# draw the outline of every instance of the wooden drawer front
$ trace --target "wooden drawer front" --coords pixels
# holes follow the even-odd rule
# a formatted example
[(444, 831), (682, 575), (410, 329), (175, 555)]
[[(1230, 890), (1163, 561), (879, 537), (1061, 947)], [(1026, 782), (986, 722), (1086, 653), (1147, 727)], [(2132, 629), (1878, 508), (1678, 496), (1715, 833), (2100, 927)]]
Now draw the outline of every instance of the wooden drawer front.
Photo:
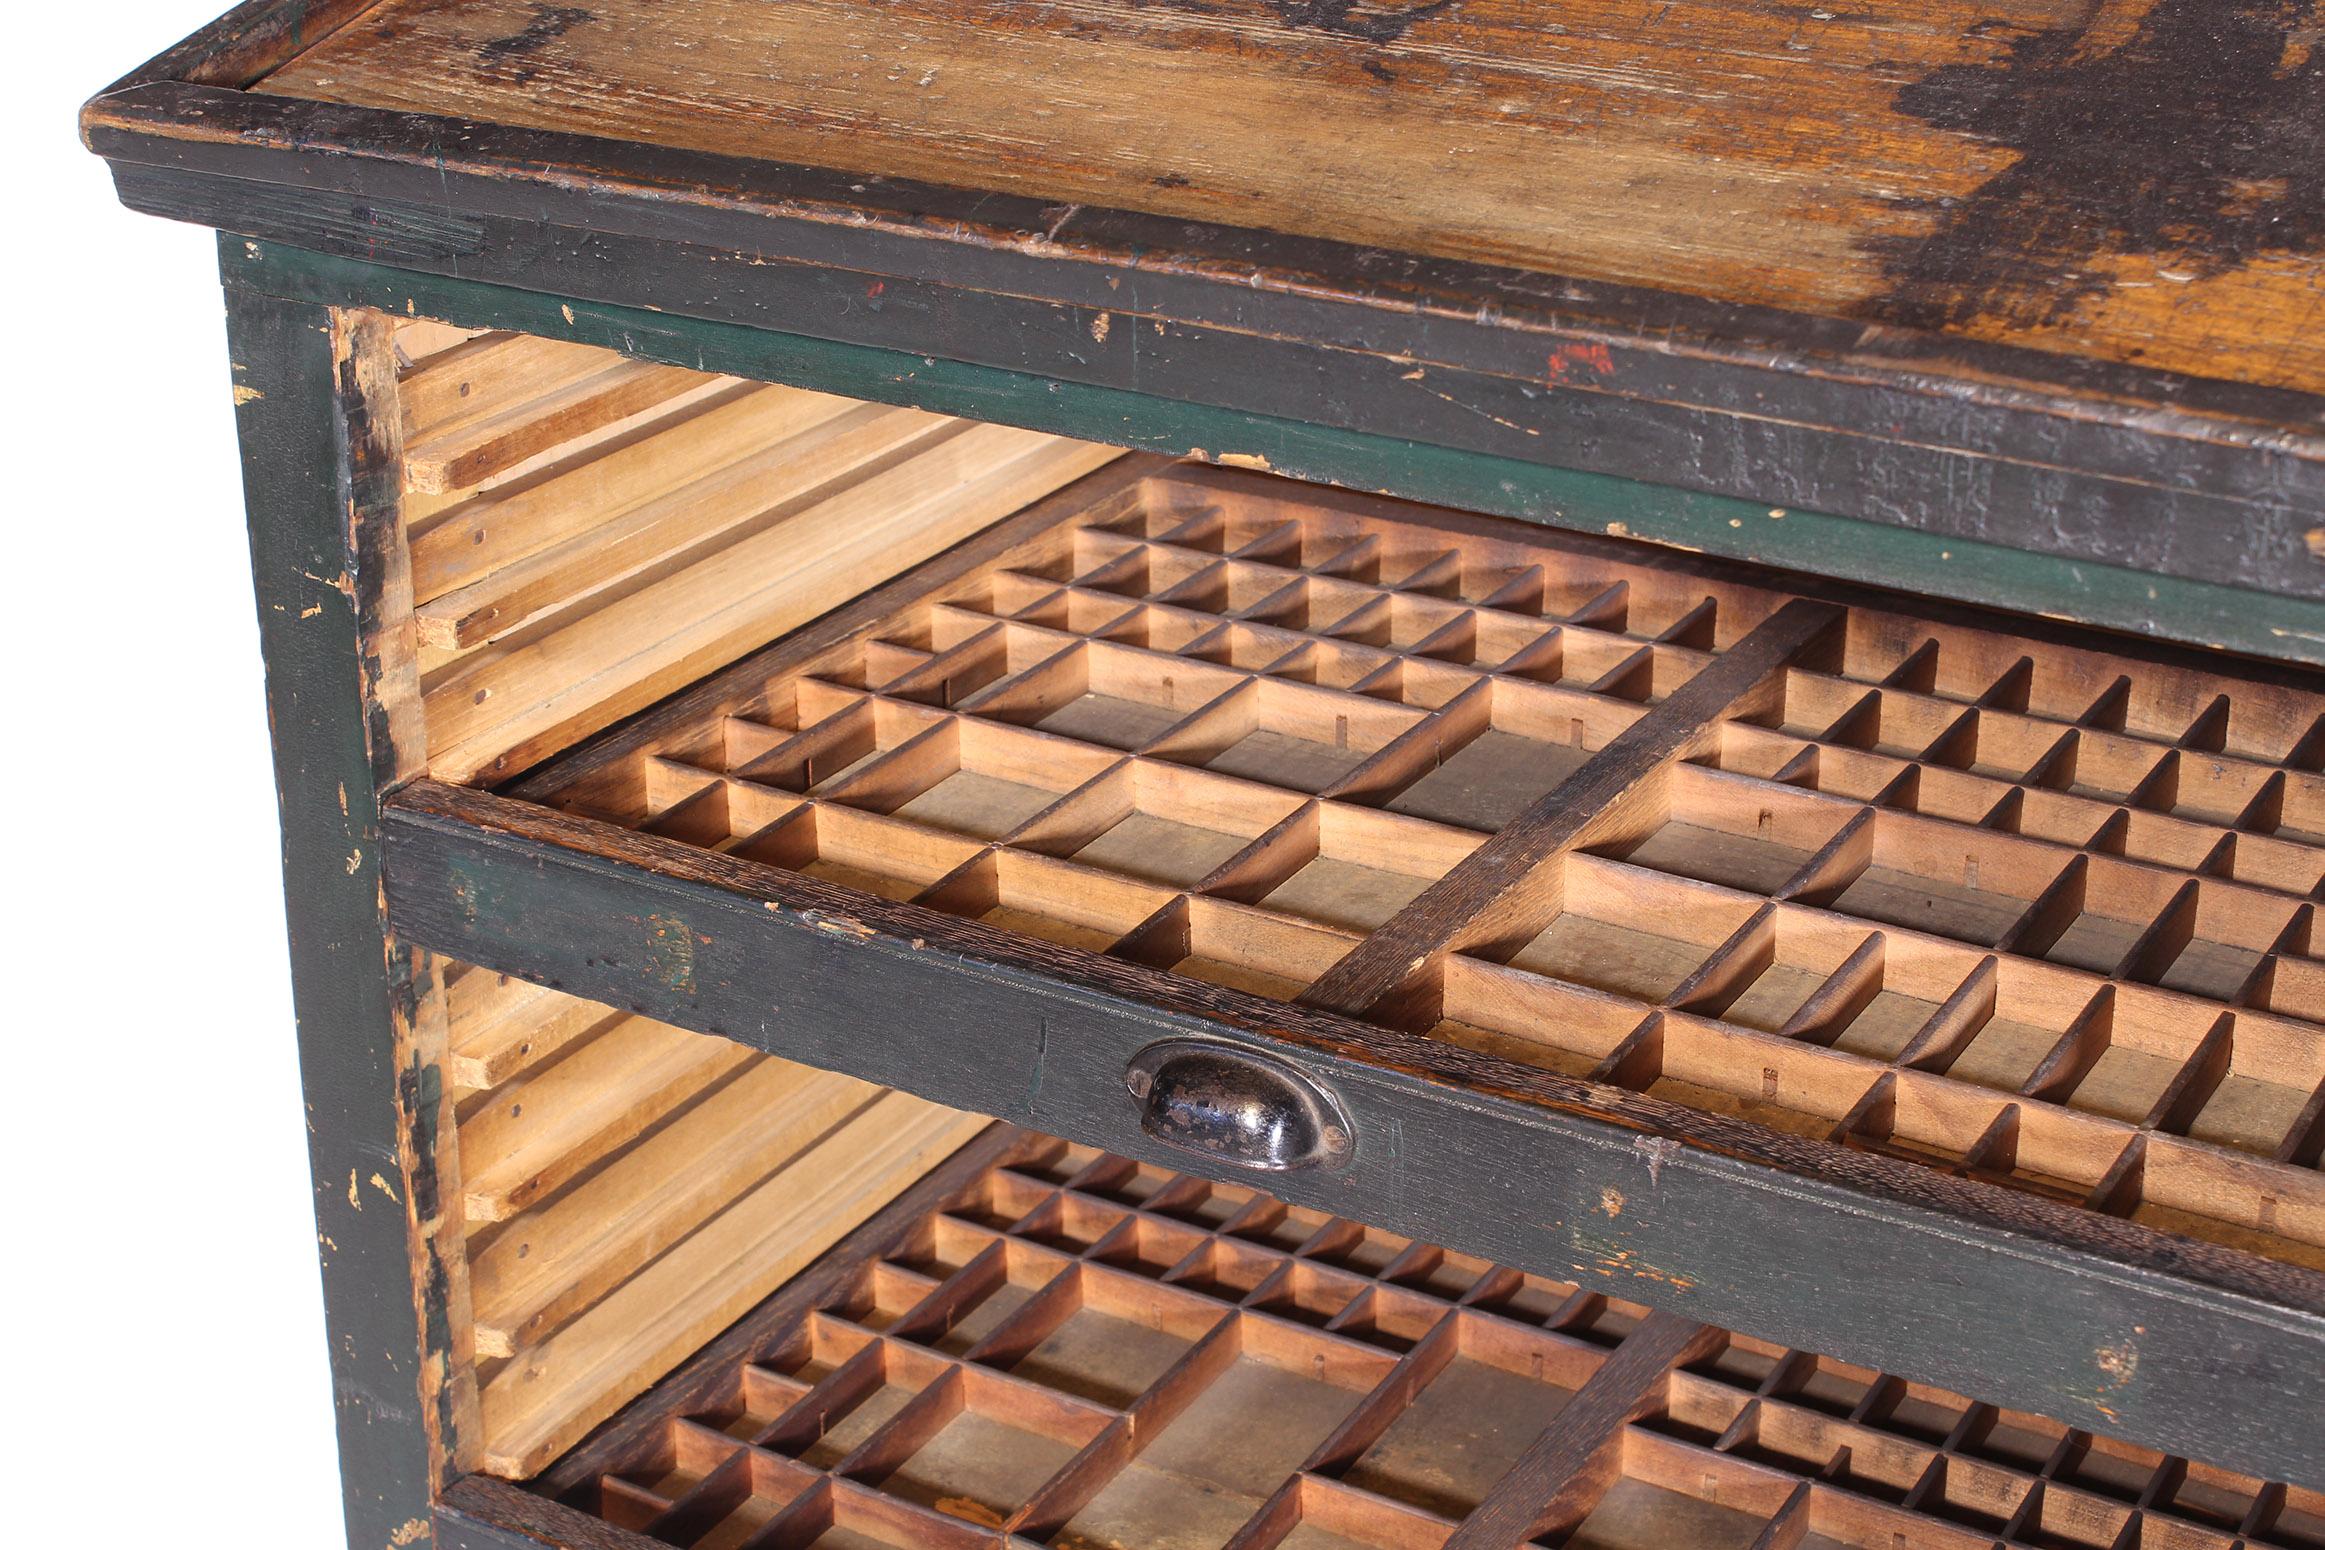
[(1540, 1544), (1610, 1550), (1783, 1546), (1980, 1550), (1999, 1541), (2101, 1550), (2130, 1543), (2204, 1550), (2325, 1545), (2325, 1496), (2186, 1461), (1808, 1352), (1787, 1349), (1228, 1186), (997, 1127), (533, 1485), (544, 1502), (481, 1481), (453, 1489), (457, 1511), (531, 1525), (565, 1543), (739, 1547), (1171, 1546), (1176, 1550), (1407, 1550)]
[[(2325, 940), (2315, 923), (2325, 864), (2325, 697), (2313, 680), (2228, 677), (2197, 663), (2111, 656), (2086, 638), (2015, 636), (1866, 599), (1806, 597), (1613, 545), (1240, 476), (1127, 462), (1091, 477), (496, 795), (420, 783), (390, 818), (390, 909), (416, 941), (959, 1106), (1157, 1157), (1123, 1073), (1142, 1045), (1199, 1034), (1292, 1064), (1331, 1090), (1354, 1134), (1340, 1165), (1286, 1178), (1287, 1197), (2011, 1402), (2040, 1401), (2164, 1445), (2249, 1443), (2255, 1467), (2325, 1480), (2325, 1442), (2257, 1419), (2325, 1405)], [(1955, 1287), (1952, 1327), (1924, 1321), (1934, 1281)]]

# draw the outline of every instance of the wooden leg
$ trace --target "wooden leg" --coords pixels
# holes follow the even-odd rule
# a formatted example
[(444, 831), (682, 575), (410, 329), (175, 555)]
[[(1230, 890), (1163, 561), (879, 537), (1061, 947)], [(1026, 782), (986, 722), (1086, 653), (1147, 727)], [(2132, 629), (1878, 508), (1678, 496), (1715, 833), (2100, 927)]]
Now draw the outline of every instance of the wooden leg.
[(385, 386), (384, 325), (374, 317), (228, 287), (227, 298), (240, 441), (280, 804), (294, 987), (350, 1544), (361, 1547), (411, 1545), (428, 1539), (432, 1492), (458, 1457), (465, 1367), (452, 1347), (465, 1294), (458, 1244), (458, 1192), (439, 1179), (438, 1138), (451, 1130), (433, 960), (387, 935), (379, 869), (379, 801), (414, 766), (409, 598), (395, 533), (400, 433), (392, 415), (374, 415)]

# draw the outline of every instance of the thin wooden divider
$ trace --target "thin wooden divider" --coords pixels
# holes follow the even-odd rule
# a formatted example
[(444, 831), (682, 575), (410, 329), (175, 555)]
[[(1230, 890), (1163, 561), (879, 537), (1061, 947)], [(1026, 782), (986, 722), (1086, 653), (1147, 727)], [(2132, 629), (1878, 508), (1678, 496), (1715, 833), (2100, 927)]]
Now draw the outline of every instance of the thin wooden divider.
[(849, 402), (799, 389), (744, 383), (733, 385), (668, 418), (655, 421), (609, 443), (583, 443), (535, 474), (502, 483), (468, 500), (408, 524), (415, 598), (423, 607), (603, 524), (689, 480), (734, 462), (828, 415), (847, 411)]
[(1722, 718), (1744, 708), (1794, 661), (1831, 636), (1844, 616), (1831, 605), (1795, 599), (1636, 721), (1372, 934), (1303, 995), (1303, 1003), (1360, 1017), (1385, 1000), (1431, 959), (1458, 944), (1492, 944), (1510, 936), (1520, 923), (1540, 916), (1539, 892), (1558, 855), (1597, 841), (1622, 824), (1641, 795), (1672, 763), (1717, 736)]
[(508, 634), (549, 611), (586, 605), (601, 592), (702, 546), (732, 544), (757, 523), (780, 520), (788, 501), (811, 499), (818, 488), (888, 456), (907, 455), (958, 424), (915, 411), (826, 400), (801, 407), (783, 434), (768, 434), (763, 445), (697, 479), (681, 482), (613, 517), (521, 559), (506, 562), (483, 578), (422, 603), (416, 613), (423, 642), (442, 648), (467, 649)]
[(620, 359), (588, 374), (516, 403), (500, 400), (498, 411), (459, 421), (409, 439), (405, 449), (405, 475), (413, 489), (425, 494), (442, 495), (472, 489), (578, 435), (603, 428), (705, 386), (704, 373)]
[(607, 353), (586, 346), (515, 333), (490, 332), (444, 342), (441, 325), (399, 321), (395, 324), (399, 345), (415, 337), (414, 328), (424, 331), (421, 355), (402, 366), (398, 392), (409, 439), (440, 435), (507, 412), (511, 405), (556, 393), (613, 365)]
[(454, 991), (447, 1011), (453, 1032), (446, 1069), (454, 1086), (464, 1089), (496, 1088), (600, 1027), (607, 1020), (607, 1010), (510, 977), (477, 970), (466, 976)]
[(931, 454), (795, 513), (788, 519), (530, 641), (523, 633), (481, 648), (426, 685), (434, 766), (439, 773), (499, 775), (522, 767), (543, 750), (651, 702), (757, 641), (804, 622), (841, 596), (953, 543), (1116, 455), (1113, 451), (995, 427), (971, 429), (942, 443)]
[(1446, 1550), (1495, 1550), (1527, 1541), (1544, 1532), (1570, 1533), (1620, 1472), (1619, 1451), (1624, 1427), (1662, 1399), (1661, 1389), (1673, 1369), (1709, 1353), (1720, 1341), (1720, 1331), (1664, 1313), (1653, 1313), (1625, 1336), (1620, 1346), (1560, 1410), (1557, 1426), (1543, 1432), (1446, 1541)]
[(467, 1215), (471, 1223), (501, 1221), (559, 1188), (750, 1058), (749, 1052), (647, 1019), (608, 1014), (591, 1035), (542, 1069), (480, 1096), (461, 1123)]
[(615, 721), (851, 592), (876, 584), (1116, 455), (1083, 443), (629, 359), (609, 350), (504, 333), (467, 334), (419, 319), (399, 319), (403, 511), (425, 703), (410, 725), (425, 730), (433, 773), (456, 778), (501, 777)]
[[(452, 964), (440, 1003), (447, 1021), (448, 1069), (461, 1094), (446, 1153), (465, 1240), (455, 1268), (463, 1284), (462, 1360), (473, 1363), (480, 1405), (470, 1444), (504, 1465), (530, 1447), (535, 1462), (640, 1390), (685, 1353), (725, 1297), (748, 1304), (796, 1267), (793, 1258), (843, 1234), (911, 1183), (978, 1123), (852, 1077), (818, 1071), (474, 966)], [(619, 1348), (627, 1371), (591, 1366), (587, 1353)]]
[(487, 1469), (521, 1478), (537, 1471), (613, 1411), (652, 1374), (667, 1370), (816, 1257), (909, 1181), (985, 1127), (985, 1121), (891, 1092), (844, 1123), (830, 1142), (767, 1178), (650, 1265), (541, 1342), (520, 1352), (481, 1391)]
[(571, 1189), (538, 1206), (470, 1250), (470, 1278), (480, 1356), (505, 1357), (537, 1340), (655, 1258), (788, 1159), (799, 1154), (869, 1101), (865, 1083), (769, 1059), (757, 1063)]

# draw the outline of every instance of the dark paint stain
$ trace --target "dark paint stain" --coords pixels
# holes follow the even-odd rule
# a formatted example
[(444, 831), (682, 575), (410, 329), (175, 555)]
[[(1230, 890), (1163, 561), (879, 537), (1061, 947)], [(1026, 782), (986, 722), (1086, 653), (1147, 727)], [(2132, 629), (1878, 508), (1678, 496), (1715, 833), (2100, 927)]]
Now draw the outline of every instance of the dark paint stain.
[[(1460, 0), (1429, 0), (1405, 7), (1367, 5), (1366, 0), (1260, 0), (1284, 27), (1319, 31), (1373, 43), (1396, 42), (1416, 24), (1452, 9)], [(1129, 0), (1135, 8), (1158, 5), (1191, 15), (1213, 16), (1226, 13), (1232, 8), (1206, 0)], [(1382, 73), (1368, 63), (1365, 67), (1377, 75)]]
[(1289, 28), (1313, 28), (1374, 43), (1388, 43), (1400, 38), (1414, 25), (1451, 9), (1458, 0), (1434, 0), (1401, 9), (1360, 10), (1360, 0), (1266, 0), (1269, 9)]
[[(2265, 255), (2325, 253), (2325, 40), (2318, 0), (2158, 0), (2122, 43), (2102, 54), (2084, 51), (2082, 27), (2049, 28), (2015, 36), (2000, 60), (1941, 68), (1897, 93), (1897, 110), (1936, 127), (2016, 149), (2019, 159), (1961, 199), (1899, 201), (1903, 208), (1936, 212), (1936, 228), (1926, 236), (1877, 239), (1869, 245), (1882, 262), (1889, 291), (1859, 310), (1887, 321), (1938, 329), (1995, 317), (2028, 327), (2057, 324), (2112, 287), (2104, 260), (2117, 255), (2149, 258), (2190, 279), (2226, 273)], [(2006, 23), (1971, 29), (1978, 36), (2010, 33)]]
[(559, 38), (576, 26), (596, 20), (594, 12), (575, 6), (536, 5), (534, 17), (517, 33), (485, 43), (478, 49), (478, 58), (489, 73), (519, 84), (531, 80), (538, 72), (525, 59)]

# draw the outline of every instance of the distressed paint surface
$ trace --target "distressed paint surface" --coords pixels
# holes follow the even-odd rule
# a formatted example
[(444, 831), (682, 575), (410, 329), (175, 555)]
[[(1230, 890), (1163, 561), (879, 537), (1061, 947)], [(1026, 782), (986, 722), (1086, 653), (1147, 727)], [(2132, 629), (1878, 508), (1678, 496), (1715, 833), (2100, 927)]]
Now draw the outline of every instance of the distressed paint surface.
[(1120, 208), (1862, 320), (2315, 393), (2325, 389), (2325, 329), (2312, 328), (2325, 264), (2325, 56), (2312, 0), (2021, 0), (2000, 10), (1959, 0), (1882, 0), (1841, 10), (1756, 0), (1684, 7), (1590, 0), (1545, 18), (1525, 0), (1366, 5), (1217, 0), (1198, 5), (1081, 0), (1032, 12), (996, 0), (681, 0), (641, 13), (635, 0), (391, 0), (259, 83), (270, 93), (637, 140), (647, 144), (1017, 193), (1056, 205), (1049, 241), (1085, 206)]

